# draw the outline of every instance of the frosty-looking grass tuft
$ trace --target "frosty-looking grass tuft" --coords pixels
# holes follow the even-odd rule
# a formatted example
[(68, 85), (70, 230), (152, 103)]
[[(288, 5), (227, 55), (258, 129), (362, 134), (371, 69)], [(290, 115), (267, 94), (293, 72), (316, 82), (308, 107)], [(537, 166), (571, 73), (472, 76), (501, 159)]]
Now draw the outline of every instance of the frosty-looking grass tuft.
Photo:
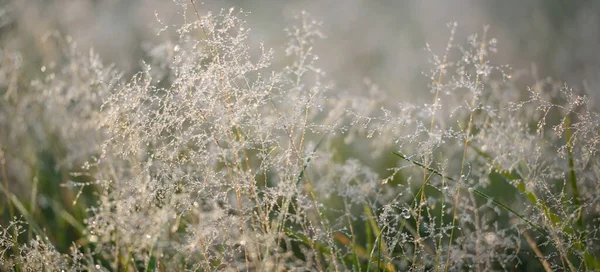
[(600, 117), (584, 94), (547, 78), (528, 88), (519, 87), (518, 81), (531, 76), (490, 60), (498, 45), (491, 26), (460, 41), (457, 23), (448, 24), (448, 42), (440, 54), (426, 44), (431, 66), (421, 91), (430, 95), (427, 102), (411, 101), (382, 90), (370, 81), (365, 92), (357, 94), (337, 88), (319, 65), (316, 47), (324, 37), (322, 22), (301, 11), (283, 32), (288, 42), (280, 49), (255, 42), (244, 18), (252, 15), (235, 8), (204, 13), (194, 1), (177, 1), (185, 23), (171, 26), (159, 21), (165, 40), (145, 47), (139, 70), (131, 75), (105, 63), (93, 50), (83, 52), (74, 39), (52, 32), (43, 40), (61, 46), (59, 62), (41, 64), (34, 72), (24, 69), (27, 55), (0, 47), (0, 172), (3, 215), (0, 219), (0, 271), (491, 271), (540, 270), (599, 271), (600, 161), (598, 157)]

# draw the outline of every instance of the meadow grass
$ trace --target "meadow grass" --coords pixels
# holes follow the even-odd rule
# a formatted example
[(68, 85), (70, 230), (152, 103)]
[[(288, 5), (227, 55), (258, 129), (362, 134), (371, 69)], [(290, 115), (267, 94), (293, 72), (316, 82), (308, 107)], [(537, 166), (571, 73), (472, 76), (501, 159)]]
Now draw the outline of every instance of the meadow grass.
[(374, 271), (595, 271), (600, 269), (598, 241), (600, 176), (598, 153), (600, 118), (585, 95), (552, 80), (536, 80), (531, 88), (521, 88), (517, 82), (530, 75), (513, 73), (508, 66), (492, 64), (488, 57), (498, 49), (487, 27), (464, 42), (456, 40), (457, 23), (449, 24), (449, 40), (441, 56), (428, 47), (432, 69), (425, 73), (431, 83), (422, 87), (432, 98), (431, 103), (411, 103), (371, 85), (364, 95), (349, 94), (328, 83), (326, 73), (319, 67), (314, 45), (324, 38), (320, 23), (303, 11), (285, 32), (289, 41), (281, 51), (249, 45), (250, 32), (243, 19), (248, 14), (236, 9), (201, 14), (193, 1), (181, 3), (182, 14), (191, 14), (186, 23), (164, 33), (174, 38), (154, 46), (139, 72), (129, 76), (104, 63), (94, 51), (82, 52), (71, 38), (53, 34), (47, 37), (62, 45), (61, 62), (43, 65), (39, 71), (24, 71), (20, 59), (28, 57), (0, 48), (0, 173), (2, 193), (0, 227), (0, 269), (8, 271)]

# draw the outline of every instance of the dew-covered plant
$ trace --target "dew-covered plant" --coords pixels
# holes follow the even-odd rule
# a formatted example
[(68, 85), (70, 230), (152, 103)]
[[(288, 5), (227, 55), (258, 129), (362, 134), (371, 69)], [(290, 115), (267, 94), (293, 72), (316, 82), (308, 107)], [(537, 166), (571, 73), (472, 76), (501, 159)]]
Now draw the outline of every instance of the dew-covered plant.
[[(220, 270), (235, 271), (386, 271), (595, 270), (600, 269), (598, 239), (600, 176), (598, 153), (600, 118), (584, 95), (547, 79), (541, 80), (490, 62), (489, 55), (496, 52), (496, 38), (491, 38), (487, 27), (464, 43), (456, 41), (457, 24), (450, 24), (450, 39), (441, 55), (426, 47), (431, 56), (430, 84), (422, 88), (432, 101), (421, 105), (383, 91), (369, 81), (363, 95), (352, 95), (336, 89), (319, 67), (314, 45), (324, 38), (319, 23), (306, 13), (299, 13), (292, 27), (284, 31), (289, 41), (281, 51), (251, 44), (250, 32), (243, 19), (247, 14), (237, 9), (201, 14), (193, 1), (181, 4), (186, 22), (178, 26), (166, 26), (161, 33), (175, 37), (148, 48), (141, 70), (129, 77), (104, 64), (93, 51), (82, 55), (75, 41), (53, 33), (44, 39), (63, 44), (62, 62), (41, 65), (41, 76), (30, 81), (21, 74), (20, 55), (0, 50), (0, 160), (4, 214), (0, 226), (0, 267), (5, 270), (26, 271), (138, 271)], [(520, 88), (519, 80), (534, 80), (531, 88)]]

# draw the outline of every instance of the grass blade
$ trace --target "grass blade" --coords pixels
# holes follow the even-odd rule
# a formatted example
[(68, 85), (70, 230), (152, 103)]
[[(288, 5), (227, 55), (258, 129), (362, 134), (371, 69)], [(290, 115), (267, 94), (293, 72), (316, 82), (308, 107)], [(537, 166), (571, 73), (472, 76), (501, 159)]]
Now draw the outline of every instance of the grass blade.
[(463, 185), (458, 181), (451, 177), (443, 175), (440, 171), (427, 166), (420, 162), (413, 160), (402, 154), (398, 152), (392, 152), (392, 153), (409, 162), (415, 165), (419, 166), (436, 175), (442, 178), (453, 182), (457, 184), (462, 187), (466, 188), (470, 191), (472, 191), (476, 194), (492, 202), (496, 205), (512, 214), (516, 216), (525, 222), (531, 227), (544, 236), (549, 237), (548, 233), (544, 231), (541, 227), (536, 226), (534, 223), (527, 219), (522, 215), (512, 209), (504, 204), (496, 200), (490, 196), (476, 189), (471, 187), (467, 187)]

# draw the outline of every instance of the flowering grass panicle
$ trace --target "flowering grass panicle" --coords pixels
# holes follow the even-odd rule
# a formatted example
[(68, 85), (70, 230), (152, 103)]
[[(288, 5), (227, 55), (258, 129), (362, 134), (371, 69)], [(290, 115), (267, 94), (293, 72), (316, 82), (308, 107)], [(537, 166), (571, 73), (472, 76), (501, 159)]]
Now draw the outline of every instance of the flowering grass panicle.
[[(281, 51), (261, 45), (251, 46), (251, 33), (244, 20), (248, 13), (235, 9), (203, 14), (192, 0), (179, 3), (186, 20), (172, 31), (170, 24), (160, 33), (167, 36), (163, 42), (143, 44), (147, 53), (139, 72), (129, 76), (106, 64), (92, 51), (83, 55), (74, 41), (53, 34), (51, 39), (64, 43), (64, 57), (54, 64), (44, 64), (33, 81), (21, 76), (20, 58), (0, 52), (0, 67), (0, 126), (11, 133), (0, 133), (0, 160), (4, 215), (0, 224), (0, 268), (7, 270), (138, 271), (222, 270), (231, 271), (487, 271), (520, 269), (590, 271), (600, 269), (597, 244), (599, 207), (598, 132), (600, 118), (584, 95), (549, 80), (536, 80), (532, 88), (521, 88), (518, 80), (531, 79), (530, 74), (513, 72), (508, 66), (493, 64), (489, 56), (496, 52), (497, 41), (488, 28), (460, 43), (455, 22), (449, 25), (450, 38), (441, 56), (428, 46), (432, 69), (424, 74), (431, 82), (423, 88), (431, 101), (404, 101), (367, 80), (364, 95), (352, 95), (336, 89), (319, 66), (314, 45), (324, 38), (320, 23), (304, 12), (295, 17), (295, 24), (284, 31), (289, 41)], [(17, 174), (18, 169), (28, 169), (26, 174)], [(28, 147), (21, 154), (16, 147)]]

